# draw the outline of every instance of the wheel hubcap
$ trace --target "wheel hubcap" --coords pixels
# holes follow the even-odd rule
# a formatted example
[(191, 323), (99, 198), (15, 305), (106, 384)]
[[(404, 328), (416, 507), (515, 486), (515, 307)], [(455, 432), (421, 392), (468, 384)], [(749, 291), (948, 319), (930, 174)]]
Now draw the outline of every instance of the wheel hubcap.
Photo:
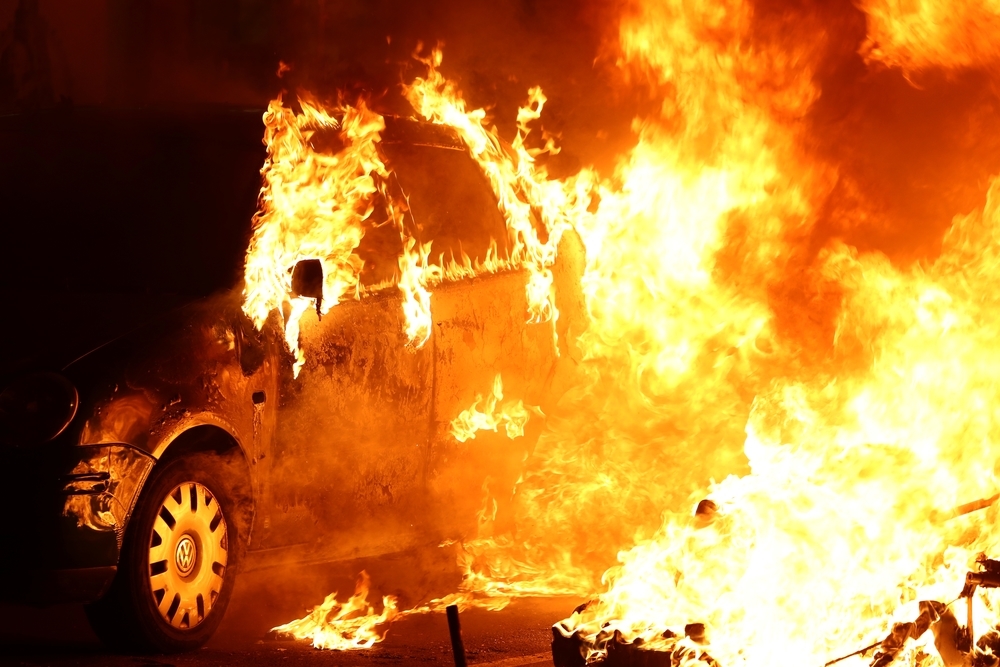
[(161, 616), (171, 626), (181, 629), (194, 628), (207, 618), (222, 589), (228, 557), (227, 526), (218, 501), (207, 487), (197, 482), (185, 482), (177, 486), (163, 499), (150, 536), (149, 565), (150, 592)]
[(183, 576), (189, 575), (196, 565), (197, 549), (193, 540), (190, 536), (186, 535), (178, 541), (178, 543), (175, 554), (175, 560), (178, 571)]

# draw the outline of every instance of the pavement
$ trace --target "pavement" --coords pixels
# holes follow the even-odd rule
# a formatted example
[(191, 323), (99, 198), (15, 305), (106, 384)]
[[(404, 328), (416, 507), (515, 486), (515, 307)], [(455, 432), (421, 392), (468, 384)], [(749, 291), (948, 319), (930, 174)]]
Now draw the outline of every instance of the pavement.
[[(206, 646), (190, 653), (165, 655), (120, 655), (106, 652), (90, 629), (81, 605), (60, 605), (42, 609), (0, 604), (0, 665), (146, 667), (230, 665), (297, 667), (314, 665), (361, 666), (424, 664), (454, 665), (446, 618), (443, 613), (410, 616), (392, 624), (384, 641), (370, 649), (350, 651), (315, 650), (306, 642), (274, 640), (267, 637), (270, 628), (301, 616), (331, 592), (339, 590), (341, 601), (353, 592), (356, 573), (364, 568), (372, 577), (372, 600), (385, 593), (397, 595), (401, 609), (453, 591), (460, 577), (448, 555), (424, 551), (356, 562), (304, 567), (276, 568), (241, 574), (226, 616), (216, 634)], [(551, 667), (551, 625), (569, 614), (583, 600), (573, 597), (519, 599), (497, 613), (479, 609), (463, 611), (460, 619), (468, 663), (485, 667)]]

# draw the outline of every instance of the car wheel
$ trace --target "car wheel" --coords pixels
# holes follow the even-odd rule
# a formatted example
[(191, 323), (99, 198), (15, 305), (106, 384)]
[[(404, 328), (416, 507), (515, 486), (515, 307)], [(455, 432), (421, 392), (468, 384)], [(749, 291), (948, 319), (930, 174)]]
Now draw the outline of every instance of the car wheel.
[(116, 576), (107, 595), (87, 608), (87, 614), (93, 628), (104, 643), (116, 649), (144, 651), (175, 652), (197, 648), (209, 640), (221, 621), (233, 589), (238, 543), (233, 495), (222, 479), (220, 458), (204, 453), (158, 465), (140, 497), (125, 534)]

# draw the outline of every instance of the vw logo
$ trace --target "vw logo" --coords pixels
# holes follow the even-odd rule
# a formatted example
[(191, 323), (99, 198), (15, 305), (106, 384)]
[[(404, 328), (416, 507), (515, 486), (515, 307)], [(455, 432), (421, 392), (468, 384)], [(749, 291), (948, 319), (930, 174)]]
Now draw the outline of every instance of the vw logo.
[(182, 576), (190, 574), (194, 568), (197, 558), (196, 545), (190, 536), (185, 535), (178, 543), (175, 552), (175, 561), (177, 569)]

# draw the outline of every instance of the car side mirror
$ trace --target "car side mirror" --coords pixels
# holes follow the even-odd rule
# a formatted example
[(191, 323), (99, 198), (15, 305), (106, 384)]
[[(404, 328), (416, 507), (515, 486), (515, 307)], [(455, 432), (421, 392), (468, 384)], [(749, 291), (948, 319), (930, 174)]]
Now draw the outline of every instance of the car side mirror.
[(292, 275), (292, 291), (294, 296), (301, 296), (321, 300), (323, 295), (323, 285), (324, 279), (322, 263), (317, 259), (306, 259), (296, 263)]
[(292, 295), (315, 299), (317, 316), (320, 317), (323, 297), (323, 287), (324, 279), (322, 263), (319, 259), (306, 259), (296, 263), (292, 273)]

